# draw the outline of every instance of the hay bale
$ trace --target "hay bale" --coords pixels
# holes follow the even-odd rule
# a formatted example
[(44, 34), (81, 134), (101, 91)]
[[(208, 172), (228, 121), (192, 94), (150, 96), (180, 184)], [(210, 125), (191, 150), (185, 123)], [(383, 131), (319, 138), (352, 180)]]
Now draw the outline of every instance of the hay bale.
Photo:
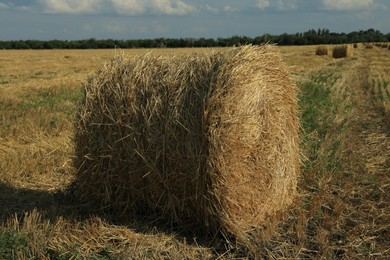
[(367, 43), (365, 47), (367, 49), (373, 49), (374, 46), (373, 43)]
[(353, 48), (358, 48), (358, 43), (354, 43), (353, 46)]
[(327, 55), (328, 55), (328, 50), (329, 50), (328, 46), (317, 46), (316, 51), (316, 55), (322, 56)]
[(76, 166), (76, 194), (81, 198), (92, 202), (101, 207), (108, 207), (120, 210), (125, 216), (139, 212), (158, 212), (177, 222), (189, 222), (204, 227), (209, 231), (232, 235), (241, 243), (248, 244), (255, 231), (273, 222), (293, 201), (296, 195), (297, 176), (300, 166), (298, 131), (298, 120), (296, 88), (278, 54), (273, 46), (245, 46), (227, 51), (181, 57), (158, 57), (150, 55), (125, 59), (121, 58), (114, 59), (97, 72), (85, 87), (85, 97), (75, 122)]
[(384, 48), (388, 48), (388, 44), (387, 43), (383, 43), (381, 47)]
[(344, 45), (342, 46), (337, 46), (333, 48), (333, 58), (339, 58), (352, 57), (353, 55), (353, 49), (351, 45)]

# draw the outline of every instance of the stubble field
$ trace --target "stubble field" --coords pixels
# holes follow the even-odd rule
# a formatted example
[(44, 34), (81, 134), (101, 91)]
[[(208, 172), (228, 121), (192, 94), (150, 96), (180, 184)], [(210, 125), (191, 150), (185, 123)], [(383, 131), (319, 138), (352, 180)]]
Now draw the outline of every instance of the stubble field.
[(108, 60), (122, 52), (126, 55), (137, 55), (149, 52), (158, 55), (180, 55), (192, 52), (208, 52), (208, 49), (107, 50), (50, 50), (0, 51), (0, 258), (52, 258), (56, 259), (83, 258), (107, 259), (140, 258), (201, 259), (262, 257), (271, 258), (390, 258), (390, 77), (390, 50), (380, 48), (366, 49), (359, 45), (352, 58), (334, 59), (329, 56), (315, 56), (315, 46), (291, 47), (277, 47), (282, 54), (300, 91), (302, 167), (299, 183), (300, 196), (293, 208), (287, 213), (272, 240), (259, 245), (258, 250), (251, 253), (232, 244), (226, 244), (220, 239), (211, 238), (182, 227), (173, 227), (156, 216), (141, 216), (131, 221), (124, 222), (107, 212), (97, 212), (67, 192), (75, 174), (73, 163), (73, 119), (83, 96), (82, 88), (91, 74)]

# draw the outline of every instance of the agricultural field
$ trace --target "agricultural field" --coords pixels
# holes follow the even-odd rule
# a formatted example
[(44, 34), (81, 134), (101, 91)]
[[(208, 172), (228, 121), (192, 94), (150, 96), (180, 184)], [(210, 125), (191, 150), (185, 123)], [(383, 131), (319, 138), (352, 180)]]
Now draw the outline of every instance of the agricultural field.
[(275, 47), (283, 56), (299, 89), (299, 95), (302, 165), (298, 183), (299, 197), (293, 207), (287, 212), (270, 240), (261, 242), (255, 251), (239, 247), (220, 238), (212, 238), (185, 227), (175, 226), (157, 216), (139, 216), (130, 221), (122, 221), (110, 212), (96, 211), (92, 206), (79, 201), (69, 191), (76, 172), (73, 164), (74, 156), (74, 119), (83, 96), (83, 87), (91, 75), (106, 62), (116, 55), (141, 55), (149, 52), (153, 55), (184, 55), (189, 53), (206, 52), (210, 49), (163, 49), (149, 50), (143, 49), (115, 50), (0, 50), (0, 258), (75, 259), (89, 258), (96, 259), (156, 258), (177, 259), (290, 258), (390, 258), (390, 50), (377, 47), (366, 49), (361, 44), (350, 58), (333, 59), (331, 55), (315, 56), (316, 46), (288, 47)]

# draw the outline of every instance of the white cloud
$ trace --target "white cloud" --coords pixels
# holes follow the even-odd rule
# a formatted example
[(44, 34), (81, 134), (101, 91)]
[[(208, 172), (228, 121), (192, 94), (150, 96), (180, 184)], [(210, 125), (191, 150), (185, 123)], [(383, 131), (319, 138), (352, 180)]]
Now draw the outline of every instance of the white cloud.
[(259, 9), (263, 10), (269, 7), (270, 5), (270, 1), (268, 0), (257, 0), (257, 4), (256, 5)]
[(272, 8), (278, 11), (289, 11), (298, 9), (298, 5), (297, 5), (296, 1), (292, 0), (267, 0), (257, 0), (256, 5), (256, 7), (262, 10), (264, 10), (268, 8)]
[(135, 0), (112, 0), (113, 5), (116, 11), (121, 14), (132, 15), (136, 15), (143, 14), (146, 10), (147, 2), (149, 1)]
[(218, 9), (207, 4), (206, 3), (205, 9), (206, 11), (211, 13), (216, 14), (218, 13)]
[(111, 0), (116, 11), (121, 14), (128, 15), (138, 15), (143, 14), (148, 12), (156, 14), (177, 15), (184, 15), (196, 12), (197, 10), (195, 7), (188, 4), (181, 0)]
[(43, 3), (44, 8), (44, 12), (49, 13), (66, 13), (70, 14), (85, 13), (92, 13), (97, 12), (100, 8), (101, 2), (103, 1), (99, 0), (41, 0), (42, 5)]
[(287, 11), (296, 10), (298, 8), (297, 4), (294, 3), (290, 1), (289, 2), (285, 2), (280, 0), (276, 2), (276, 8), (281, 11)]
[(376, 6), (374, 2), (374, 0), (323, 0), (323, 5), (326, 9), (333, 10), (353, 10), (370, 9), (374, 8)]
[(5, 8), (3, 9), (10, 7), (6, 4), (2, 3), (0, 3), (0, 9)]
[(224, 9), (225, 12), (229, 13), (233, 13), (233, 12), (237, 11), (237, 9), (233, 7), (229, 6), (225, 6)]

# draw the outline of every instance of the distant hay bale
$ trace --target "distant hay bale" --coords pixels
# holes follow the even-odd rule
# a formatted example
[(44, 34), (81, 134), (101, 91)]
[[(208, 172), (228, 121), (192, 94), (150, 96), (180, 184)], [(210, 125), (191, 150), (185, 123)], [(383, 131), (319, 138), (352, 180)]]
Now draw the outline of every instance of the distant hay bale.
[(157, 212), (179, 223), (183, 221), (199, 225), (211, 232), (221, 232), (226, 235), (231, 235), (246, 246), (257, 231), (276, 220), (278, 215), (291, 205), (297, 194), (296, 188), (300, 162), (298, 132), (298, 117), (296, 88), (274, 46), (246, 46), (225, 51), (179, 57), (158, 57), (150, 54), (138, 57), (114, 59), (97, 72), (85, 87), (85, 97), (75, 121), (76, 167), (76, 195), (101, 207), (109, 207), (120, 211), (127, 217), (137, 212)]
[(353, 48), (358, 48), (358, 43), (354, 43), (353, 46)]
[(374, 46), (373, 43), (367, 43), (365, 47), (367, 49), (373, 49)]
[(387, 43), (383, 43), (381, 47), (384, 48), (388, 48), (388, 44)]
[(339, 58), (352, 57), (353, 55), (353, 49), (351, 45), (344, 45), (342, 46), (337, 46), (333, 48), (333, 58)]
[(322, 56), (324, 55), (328, 55), (328, 48), (329, 50), (328, 46), (317, 46), (316, 51), (316, 55)]

